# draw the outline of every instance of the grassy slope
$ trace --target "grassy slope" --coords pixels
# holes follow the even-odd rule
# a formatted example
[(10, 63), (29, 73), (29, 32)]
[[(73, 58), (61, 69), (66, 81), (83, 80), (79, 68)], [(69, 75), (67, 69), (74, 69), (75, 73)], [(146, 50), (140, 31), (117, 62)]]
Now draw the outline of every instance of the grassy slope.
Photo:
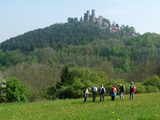
[(160, 118), (160, 93), (151, 93), (149, 94), (139, 94), (135, 95), (135, 99), (132, 101), (129, 100), (129, 96), (127, 95), (125, 96), (125, 100), (119, 100), (119, 96), (117, 97), (115, 101), (111, 101), (109, 97), (105, 97), (105, 101), (103, 102), (99, 102), (99, 97), (97, 97), (96, 102), (92, 104), (92, 100), (90, 97), (86, 103), (83, 103), (83, 99), (61, 100), (51, 101), (47, 101), (31, 103), (16, 103), (4, 104), (0, 104), (0, 120), (53, 120), (71, 120), (69, 119), (76, 120), (128, 120), (159, 120)]

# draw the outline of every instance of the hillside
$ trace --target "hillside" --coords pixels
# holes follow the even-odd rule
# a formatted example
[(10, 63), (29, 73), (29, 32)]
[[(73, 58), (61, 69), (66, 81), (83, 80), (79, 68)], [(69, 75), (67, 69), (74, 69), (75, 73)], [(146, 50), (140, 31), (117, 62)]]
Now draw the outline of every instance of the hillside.
[[(130, 27), (127, 25), (120, 25), (116, 23), (112, 23), (106, 18), (101, 19), (99, 18), (102, 21), (100, 22), (81, 20), (79, 22), (77, 18), (68, 18), (68, 22), (64, 23), (54, 24), (48, 27), (41, 29), (34, 30), (10, 39), (5, 41), (0, 44), (0, 68), (5, 78), (12, 77), (16, 77), (26, 85), (30, 90), (33, 98), (39, 96), (43, 92), (50, 86), (55, 86), (57, 81), (60, 81), (60, 73), (64, 66), (68, 66), (71, 71), (76, 75), (73, 80), (77, 80), (79, 83), (83, 82), (87, 79), (91, 84), (89, 85), (97, 84), (101, 81), (106, 84), (107, 80), (121, 80), (127, 82), (133, 81), (137, 82), (141, 82), (145, 79), (155, 76), (160, 76), (160, 35), (153, 33), (147, 33), (140, 35), (135, 31), (134, 27)], [(81, 88), (86, 87), (87, 83), (83, 86), (82, 84)], [(86, 78), (84, 76), (90, 76)], [(75, 84), (72, 85), (76, 86)]]
[[(71, 45), (69, 44), (77, 45), (82, 44), (86, 42), (86, 43), (99, 37), (101, 33), (101, 32), (98, 26), (92, 24), (78, 23), (77, 24), (71, 23), (65, 23), (63, 24), (55, 24), (49, 27), (42, 29), (35, 30), (16, 37), (14, 38), (12, 38), (6, 41), (1, 44), (1, 49), (5, 51), (8, 50), (12, 50), (19, 49), (23, 51), (33, 51), (35, 47), (36, 48), (52, 47), (55, 49), (59, 49), (59, 48), (64, 46), (65, 45)], [(85, 38), (87, 39), (84, 39)]]
[(50, 26), (43, 29), (40, 29), (28, 32), (24, 34), (10, 39), (1, 43), (0, 47), (3, 51), (20, 49), (22, 51), (32, 51), (36, 48), (40, 48), (51, 47), (55, 49), (59, 49), (65, 46), (70, 45), (84, 45), (94, 41), (101, 40), (107, 40), (110, 38), (117, 38), (128, 37), (129, 35), (129, 33), (134, 32), (133, 29), (127, 26), (123, 28), (119, 28), (120, 30), (115, 33), (113, 33), (111, 32), (109, 27), (103, 27), (92, 22), (88, 22), (70, 21), (67, 23), (59, 24), (55, 24)]

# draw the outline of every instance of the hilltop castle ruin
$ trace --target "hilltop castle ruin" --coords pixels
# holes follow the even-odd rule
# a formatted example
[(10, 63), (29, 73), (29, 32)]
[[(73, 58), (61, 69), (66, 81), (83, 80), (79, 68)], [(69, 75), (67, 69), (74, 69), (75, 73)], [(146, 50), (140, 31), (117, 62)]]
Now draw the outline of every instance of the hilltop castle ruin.
[[(97, 19), (95, 15), (95, 10), (93, 8), (90, 16), (90, 11), (88, 9), (86, 13), (84, 13), (84, 21), (93, 22), (98, 24), (101, 25), (103, 24), (103, 16), (99, 16)], [(81, 19), (82, 19), (82, 18), (81, 17)]]
[(84, 17), (82, 18), (81, 16), (80, 21), (80, 22), (84, 21), (85, 22), (92, 22), (100, 26), (102, 27), (100, 28), (109, 28), (110, 32), (114, 33), (118, 31), (119, 29), (118, 24), (114, 23), (111, 24), (109, 20), (104, 18), (102, 17), (104, 16), (99, 16), (98, 19), (95, 15), (95, 11), (93, 8), (90, 15), (90, 11), (88, 10), (84, 13)]

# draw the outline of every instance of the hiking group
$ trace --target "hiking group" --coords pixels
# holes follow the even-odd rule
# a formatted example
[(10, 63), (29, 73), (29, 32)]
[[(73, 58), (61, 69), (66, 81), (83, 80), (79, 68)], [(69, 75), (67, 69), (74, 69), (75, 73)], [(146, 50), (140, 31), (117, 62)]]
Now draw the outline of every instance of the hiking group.
[[(100, 87), (99, 89), (98, 86), (95, 86), (91, 88), (89, 87), (84, 90), (84, 102), (86, 102), (88, 97), (92, 94), (92, 101), (95, 102), (97, 94), (99, 94), (100, 100), (100, 101), (104, 101), (104, 97), (106, 94), (106, 90), (104, 86), (103, 87), (103, 83)], [(124, 85), (120, 83), (119, 86), (119, 87), (118, 91), (115, 85), (112, 86), (109, 93), (110, 93), (111, 99), (113, 101), (114, 101), (117, 95), (117, 91), (119, 95), (121, 100), (125, 99), (124, 98), (125, 87)], [(131, 82), (129, 93), (130, 93), (130, 100), (133, 100), (134, 96), (135, 91), (136, 93), (136, 88), (133, 82)]]

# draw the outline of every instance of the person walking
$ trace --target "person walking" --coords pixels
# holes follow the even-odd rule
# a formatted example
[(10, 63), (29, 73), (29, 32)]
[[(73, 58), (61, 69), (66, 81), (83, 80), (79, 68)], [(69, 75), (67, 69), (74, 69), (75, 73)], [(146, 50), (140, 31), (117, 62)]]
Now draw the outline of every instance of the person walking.
[(95, 102), (96, 98), (97, 90), (98, 92), (98, 87), (96, 86), (92, 88), (92, 94), (93, 100), (91, 101)]
[(103, 85), (103, 83), (100, 88), (99, 95), (100, 93), (100, 101), (104, 101), (104, 95), (106, 94), (106, 90)]
[(130, 100), (133, 100), (134, 96), (135, 91), (136, 93), (136, 88), (133, 81), (132, 83), (131, 81), (130, 90)]
[(113, 85), (111, 88), (111, 93), (110, 91), (111, 99), (113, 102), (115, 99), (117, 90), (115, 86)]
[(89, 87), (85, 89), (84, 92), (84, 102), (86, 102), (88, 97), (89, 97), (91, 88)]
[(125, 86), (120, 83), (120, 99), (124, 99), (124, 96)]

